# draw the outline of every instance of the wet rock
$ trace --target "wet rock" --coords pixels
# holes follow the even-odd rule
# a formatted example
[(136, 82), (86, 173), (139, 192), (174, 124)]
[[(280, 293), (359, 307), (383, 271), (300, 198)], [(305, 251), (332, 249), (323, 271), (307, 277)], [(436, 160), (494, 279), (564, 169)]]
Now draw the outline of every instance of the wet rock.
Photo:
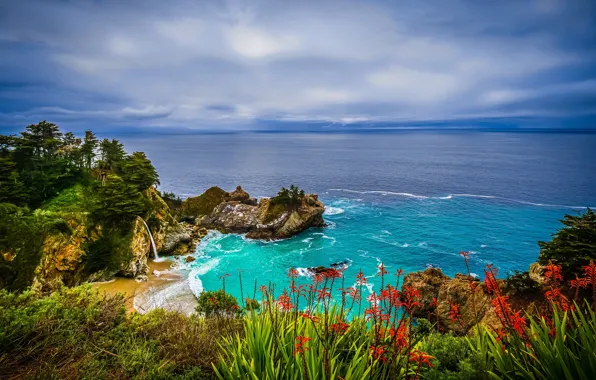
[(187, 256), (185, 259), (185, 262), (189, 263), (194, 261), (196, 260), (195, 257), (191, 256)]
[(135, 281), (138, 282), (144, 282), (148, 281), (148, 276), (146, 275), (140, 275), (136, 277), (135, 276)]

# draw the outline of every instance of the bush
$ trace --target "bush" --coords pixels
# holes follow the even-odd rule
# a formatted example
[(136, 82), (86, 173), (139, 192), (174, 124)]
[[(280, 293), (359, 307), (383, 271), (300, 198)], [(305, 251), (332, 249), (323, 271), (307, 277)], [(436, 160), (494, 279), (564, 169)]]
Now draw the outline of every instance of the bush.
[(281, 189), (275, 197), (271, 198), (271, 204), (275, 205), (279, 204), (288, 205), (292, 205), (299, 204), (304, 197), (305, 196), (305, 192), (294, 185), (291, 185), (289, 189), (282, 187)]
[(0, 290), (0, 378), (28, 378), (49, 379), (76, 378), (87, 379), (110, 378), (159, 379), (205, 379), (214, 377), (211, 364), (218, 360), (219, 342), (223, 337), (242, 332), (239, 321), (216, 318), (207, 319), (158, 309), (144, 315), (134, 314), (126, 315), (124, 296), (106, 296), (88, 285), (69, 289), (64, 288), (44, 298), (30, 291), (17, 294)]
[(529, 295), (535, 295), (539, 293), (541, 289), (540, 284), (531, 278), (528, 272), (515, 271), (514, 274), (508, 276), (504, 281), (505, 285), (505, 291), (510, 294)]
[(424, 378), (433, 379), (481, 379), (483, 374), (478, 355), (473, 352), (468, 342), (467, 338), (454, 336), (450, 333), (446, 334), (435, 332), (425, 337), (421, 342), (421, 349), (434, 357), (433, 363), (434, 367), (429, 369)]
[(218, 290), (216, 291), (205, 291), (201, 293), (198, 299), (198, 306), (196, 307), (196, 311), (203, 314), (207, 317), (217, 316), (232, 317), (239, 315), (240, 310), (236, 298), (231, 295), (226, 293), (222, 290)]

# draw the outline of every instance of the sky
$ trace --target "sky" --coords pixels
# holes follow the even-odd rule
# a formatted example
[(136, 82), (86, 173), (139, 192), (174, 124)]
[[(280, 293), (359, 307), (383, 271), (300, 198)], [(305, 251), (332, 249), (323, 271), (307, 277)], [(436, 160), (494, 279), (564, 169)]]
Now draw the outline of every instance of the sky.
[(71, 129), (134, 128), (142, 130), (159, 127), (207, 130), (227, 130), (269, 128), (290, 129), (312, 124), (325, 128), (376, 125), (410, 127), (425, 126), (544, 125), (596, 127), (596, 2), (592, 0), (516, 0), (310, 1), (86, 0), (0, 0), (0, 128), (15, 128), (46, 119)]

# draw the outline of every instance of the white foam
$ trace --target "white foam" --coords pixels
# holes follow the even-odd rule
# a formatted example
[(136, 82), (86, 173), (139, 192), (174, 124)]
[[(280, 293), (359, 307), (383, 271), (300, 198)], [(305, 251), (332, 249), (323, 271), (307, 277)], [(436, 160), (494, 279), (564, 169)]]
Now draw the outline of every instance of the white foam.
[(336, 191), (360, 194), (372, 194), (391, 195), (409, 197), (407, 198), (422, 199), (449, 200), (458, 197), (462, 197), (486, 199), (498, 199), (516, 203), (524, 204), (539, 207), (567, 208), (574, 209), (578, 209), (595, 208), (588, 206), (576, 206), (557, 204), (538, 203), (522, 200), (492, 195), (472, 194), (465, 193), (449, 194), (446, 196), (428, 196), (409, 193), (378, 190), (371, 190), (363, 191), (347, 189), (328, 189), (331, 191)]
[(489, 247), (487, 245), (483, 244), (482, 243), (481, 248), (484, 248)]
[(328, 206), (326, 207), (325, 208), (324, 215), (330, 215), (328, 216), (334, 215), (338, 215), (344, 213), (344, 209), (337, 207), (332, 207)]

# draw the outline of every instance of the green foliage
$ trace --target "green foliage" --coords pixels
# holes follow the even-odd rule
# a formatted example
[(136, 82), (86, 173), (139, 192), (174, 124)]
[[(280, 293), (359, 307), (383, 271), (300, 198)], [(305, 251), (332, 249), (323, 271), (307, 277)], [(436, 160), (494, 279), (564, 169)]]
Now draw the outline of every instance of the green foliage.
[(104, 379), (108, 378), (155, 379), (206, 379), (212, 376), (211, 363), (217, 360), (219, 339), (239, 331), (241, 325), (216, 319), (204, 319), (196, 316), (188, 317), (175, 312), (167, 312), (159, 309), (144, 315), (132, 314), (126, 315), (124, 296), (105, 296), (89, 286), (61, 290), (43, 298), (30, 291), (17, 294), (0, 290), (0, 378), (57, 378)]
[(43, 242), (47, 232), (49, 223), (45, 218), (31, 214), (28, 209), (5, 203), (0, 203), (0, 288), (4, 287), (13, 290), (21, 290), (30, 284), (34, 276), (34, 272), (41, 258)]
[(271, 203), (275, 205), (276, 204), (291, 205), (299, 204), (304, 197), (305, 196), (305, 192), (294, 185), (291, 185), (289, 189), (282, 187), (281, 189), (275, 197), (271, 198)]
[(87, 253), (84, 257), (84, 269), (89, 274), (106, 269), (112, 272), (117, 272), (122, 264), (130, 258), (130, 253), (131, 225), (127, 228), (123, 224), (116, 227), (109, 227), (104, 229), (100, 237), (96, 240), (89, 243), (84, 249)]
[(103, 139), (100, 144), (100, 150), (101, 160), (99, 163), (99, 167), (108, 170), (116, 170), (119, 163), (125, 158), (126, 154), (124, 150), (123, 146), (118, 140), (112, 139), (113, 140)]
[(151, 186), (159, 184), (158, 175), (150, 160), (146, 156), (143, 152), (134, 152), (133, 154), (125, 157), (118, 165), (118, 172), (119, 174), (125, 182), (134, 185), (139, 191), (143, 191)]
[(505, 292), (509, 294), (530, 295), (535, 295), (540, 293), (541, 287), (539, 283), (532, 279), (527, 271), (522, 272), (520, 271), (516, 271), (505, 279)]
[(576, 310), (565, 312), (555, 309), (553, 314), (552, 325), (544, 319), (531, 318), (526, 340), (518, 335), (513, 335), (505, 339), (501, 339), (494, 333), (487, 328), (481, 329), (472, 342), (473, 347), (480, 357), (485, 357), (492, 364), (490, 372), (493, 378), (514, 379), (566, 379), (570, 380), (579, 379), (593, 379), (596, 375), (596, 314), (586, 302), (585, 308), (576, 305)]
[(554, 234), (550, 242), (539, 242), (540, 250), (539, 262), (545, 266), (550, 260), (554, 264), (562, 266), (564, 274), (570, 274), (581, 273), (581, 267), (589, 264), (591, 260), (596, 261), (596, 213), (592, 210), (588, 208), (584, 214), (578, 216), (566, 215), (561, 223), (565, 226)]
[(92, 131), (88, 130), (89, 131), (85, 131), (85, 134), (82, 146), (81, 147), (81, 154), (83, 158), (85, 166), (89, 171), (92, 167), (93, 161), (96, 156), (95, 152), (99, 144), (99, 143), (95, 135)]
[(215, 291), (203, 291), (198, 298), (198, 304), (196, 308), (196, 311), (203, 314), (208, 317), (218, 316), (227, 317), (231, 317), (239, 315), (240, 311), (236, 298), (222, 290)]
[(149, 206), (142, 194), (138, 190), (136, 186), (127, 183), (120, 177), (112, 174), (108, 176), (103, 186), (97, 187), (97, 199), (93, 211), (93, 218), (99, 222), (105, 222), (110, 225), (117, 225), (128, 224), (138, 216), (143, 215)]
[(434, 332), (422, 339), (420, 346), (421, 350), (434, 357), (433, 366), (425, 373), (424, 378), (431, 379), (483, 379), (483, 371), (482, 364), (477, 353), (473, 352), (466, 338), (454, 336), (451, 334), (443, 334)]

